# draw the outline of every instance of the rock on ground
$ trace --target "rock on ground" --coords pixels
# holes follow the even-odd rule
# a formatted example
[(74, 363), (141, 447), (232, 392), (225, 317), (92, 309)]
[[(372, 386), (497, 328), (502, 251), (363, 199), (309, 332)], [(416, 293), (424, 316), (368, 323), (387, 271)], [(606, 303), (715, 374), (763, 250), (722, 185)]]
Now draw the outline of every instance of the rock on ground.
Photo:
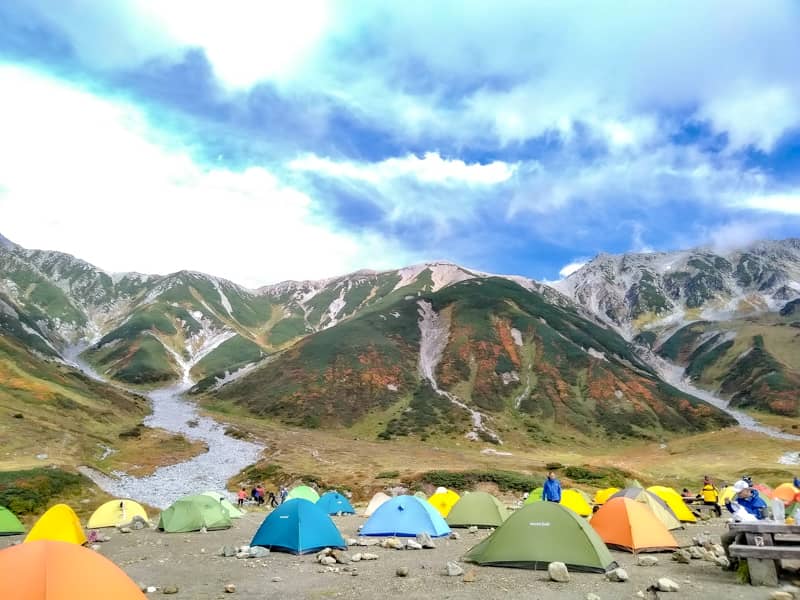
[(570, 578), (568, 570), (566, 566), (563, 562), (551, 562), (548, 566), (548, 572), (549, 576), (552, 581), (561, 582), (569, 582)]
[(452, 577), (455, 576), (460, 576), (464, 574), (464, 572), (460, 565), (453, 561), (449, 561), (446, 565), (446, 569), (447, 575)]
[(235, 593), (236, 591), (236, 585), (231, 583), (224, 585), (224, 591), (227, 593)]
[(467, 583), (472, 583), (476, 581), (478, 576), (476, 568), (471, 568), (464, 574), (463, 581)]
[(416, 535), (416, 541), (424, 548), (428, 549), (432, 549), (436, 548), (436, 547), (431, 537), (428, 533), (423, 532)]
[(591, 592), (586, 595), (586, 600), (601, 600), (600, 596), (594, 593), (591, 593)]
[(681, 549), (674, 552), (672, 556), (672, 560), (680, 563), (687, 564), (691, 561), (691, 555), (688, 550)]
[(162, 590), (162, 594), (177, 594), (179, 590), (178, 586), (172, 585), (168, 585), (170, 586), (165, 586)]
[(606, 573), (606, 577), (609, 581), (614, 582), (624, 582), (628, 580), (629, 576), (626, 570), (622, 568), (616, 568)]
[(637, 566), (648, 567), (654, 566), (658, 564), (658, 558), (654, 556), (642, 556), (638, 557)]
[(407, 577), (409, 573), (409, 571), (408, 567), (400, 566), (402, 567), (397, 567), (396, 572), (396, 576), (401, 577)]
[(657, 580), (656, 586), (659, 591), (664, 592), (675, 592), (679, 591), (680, 587), (677, 583), (670, 579), (665, 577), (662, 577)]

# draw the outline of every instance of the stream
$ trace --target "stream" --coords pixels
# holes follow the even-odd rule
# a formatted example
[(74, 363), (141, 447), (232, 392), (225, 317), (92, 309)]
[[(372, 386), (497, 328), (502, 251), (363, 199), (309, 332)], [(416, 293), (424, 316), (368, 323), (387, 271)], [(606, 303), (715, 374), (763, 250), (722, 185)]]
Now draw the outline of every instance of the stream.
[[(200, 415), (195, 404), (182, 396), (191, 387), (191, 382), (185, 380), (179, 384), (155, 390), (144, 395), (150, 400), (152, 412), (144, 421), (145, 426), (184, 435), (187, 439), (203, 441), (209, 450), (187, 461), (158, 468), (149, 476), (135, 477), (122, 472), (114, 472), (109, 476), (88, 467), (81, 467), (80, 471), (105, 491), (115, 496), (131, 498), (163, 509), (182, 496), (207, 491), (225, 491), (228, 479), (259, 459), (263, 446), (226, 435), (224, 425), (209, 417)], [(70, 347), (64, 353), (64, 357), (88, 376), (109, 383), (78, 356), (84, 348)]]

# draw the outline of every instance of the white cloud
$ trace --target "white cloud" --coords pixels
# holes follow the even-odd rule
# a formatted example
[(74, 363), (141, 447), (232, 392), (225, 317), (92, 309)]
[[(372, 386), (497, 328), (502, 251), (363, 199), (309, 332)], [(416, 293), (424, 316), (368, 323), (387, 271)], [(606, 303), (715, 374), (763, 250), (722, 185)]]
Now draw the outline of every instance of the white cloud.
[(725, 252), (745, 247), (752, 243), (769, 237), (771, 231), (775, 229), (776, 223), (756, 220), (748, 221), (732, 221), (707, 231), (706, 237), (711, 247), (718, 252)]
[(375, 163), (359, 163), (347, 161), (335, 161), (311, 154), (294, 160), (288, 164), (290, 169), (298, 171), (307, 171), (331, 177), (359, 180), (375, 184), (388, 180), (404, 177), (412, 177), (423, 183), (450, 184), (488, 185), (505, 182), (512, 177), (518, 165), (499, 161), (486, 164), (474, 163), (468, 164), (458, 159), (444, 159), (436, 152), (428, 152), (421, 158), (412, 154), (399, 158), (391, 158)]
[(568, 277), (574, 273), (587, 264), (588, 260), (586, 259), (580, 259), (569, 263), (563, 266), (559, 271), (559, 275), (562, 279)]
[(17, 67), (0, 66), (0, 84), (5, 92), (0, 97), (0, 229), (22, 246), (64, 250), (112, 271), (166, 272), (189, 268), (216, 274), (250, 286), (291, 278), (317, 278), (366, 267), (386, 268), (420, 260), (379, 236), (340, 234), (319, 218), (310, 196), (284, 185), (268, 170), (256, 166), (241, 172), (201, 166), (171, 140), (159, 138), (138, 111), (130, 105), (109, 101)]
[(309, 58), (331, 19), (328, 0), (293, 0), (289, 2), (270, 2), (259, 0), (118, 0), (94, 3), (58, 1), (56, 6), (51, 0), (28, 0), (26, 8), (62, 31), (68, 36), (78, 54), (86, 63), (103, 68), (133, 67), (155, 58), (178, 59), (187, 48), (198, 48), (204, 51), (218, 79), (229, 88), (247, 88), (263, 80), (290, 78), (302, 62)]
[(763, 211), (789, 214), (790, 215), (800, 215), (800, 192), (789, 193), (761, 194), (746, 197), (735, 203), (742, 207)]

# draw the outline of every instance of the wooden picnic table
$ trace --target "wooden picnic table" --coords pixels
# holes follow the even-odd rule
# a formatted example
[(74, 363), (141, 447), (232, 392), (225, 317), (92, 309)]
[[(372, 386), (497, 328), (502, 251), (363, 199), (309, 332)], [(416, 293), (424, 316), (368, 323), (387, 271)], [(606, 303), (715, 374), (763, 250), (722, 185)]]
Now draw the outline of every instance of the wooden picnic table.
[(800, 560), (800, 524), (786, 524), (766, 521), (756, 522), (735, 522), (728, 524), (731, 532), (744, 534), (744, 543), (732, 544), (729, 550), (731, 556), (747, 560), (751, 585), (777, 586), (781, 560)]

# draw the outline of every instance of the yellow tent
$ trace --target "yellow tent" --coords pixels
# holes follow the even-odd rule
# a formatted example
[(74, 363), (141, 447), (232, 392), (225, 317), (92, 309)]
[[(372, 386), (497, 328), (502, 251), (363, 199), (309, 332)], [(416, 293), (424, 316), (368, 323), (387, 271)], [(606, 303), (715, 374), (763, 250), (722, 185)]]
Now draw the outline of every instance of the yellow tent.
[(61, 541), (81, 545), (85, 543), (87, 539), (78, 518), (73, 509), (64, 504), (57, 504), (46, 511), (38, 520), (25, 538), (25, 542), (40, 540), (46, 540)]
[(719, 491), (718, 503), (720, 506), (724, 506), (726, 502), (730, 500), (734, 497), (735, 493), (733, 486), (728, 486)]
[(696, 517), (687, 506), (678, 492), (672, 488), (665, 486), (652, 486), (646, 489), (653, 493), (663, 500), (681, 522), (696, 522)]
[(608, 487), (610, 488), (601, 489), (597, 491), (592, 502), (597, 505), (602, 505), (614, 494), (619, 491), (619, 488), (613, 487)]
[(562, 491), (560, 504), (572, 510), (579, 515), (586, 517), (592, 514), (592, 510), (590, 505), (586, 500), (581, 491), (574, 489), (566, 489)]
[(135, 516), (139, 516), (148, 522), (148, 517), (143, 507), (135, 501), (128, 499), (116, 499), (107, 502), (97, 508), (89, 519), (87, 527), (91, 529), (110, 527), (116, 527), (130, 523)]
[(428, 498), (428, 502), (441, 514), (443, 518), (447, 518), (448, 515), (453, 506), (460, 500), (460, 495), (451, 490), (447, 489), (443, 492), (438, 492), (432, 495)]
[(611, 496), (611, 498), (620, 497), (627, 497), (637, 501), (646, 505), (667, 528), (669, 530), (679, 529), (683, 527), (679, 520), (665, 502), (656, 495), (642, 488), (625, 488)]

